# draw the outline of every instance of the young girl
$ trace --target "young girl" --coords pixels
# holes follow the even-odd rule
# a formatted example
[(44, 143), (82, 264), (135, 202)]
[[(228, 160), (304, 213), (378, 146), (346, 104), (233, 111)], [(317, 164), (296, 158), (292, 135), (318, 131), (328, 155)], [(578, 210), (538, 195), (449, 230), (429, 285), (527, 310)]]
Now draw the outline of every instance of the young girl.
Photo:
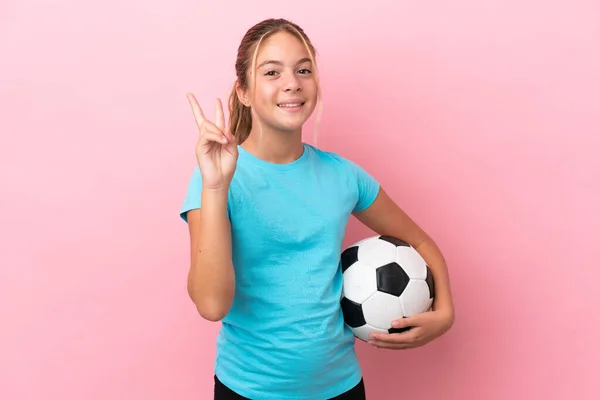
[(395, 327), (413, 327), (402, 333), (373, 335), (370, 343), (379, 348), (406, 349), (421, 346), (445, 333), (453, 323), (454, 314), (446, 265), (437, 245), (390, 198), (375, 179), (359, 166), (335, 153), (323, 151), (302, 142), (302, 126), (321, 101), (314, 47), (302, 29), (293, 23), (282, 19), (269, 19), (257, 24), (246, 33), (239, 47), (236, 68), (237, 80), (230, 97), (230, 119), (226, 128), (221, 101), (217, 100), (214, 122), (206, 117), (193, 95), (187, 95), (200, 132), (196, 148), (198, 166), (194, 169), (180, 215), (189, 225), (191, 252), (188, 292), (200, 315), (209, 321), (221, 321), (215, 364), (215, 399), (365, 399), (365, 389), (354, 346), (354, 336), (344, 322), (340, 305), (342, 277), (339, 265), (345, 228), (351, 214), (378, 234), (400, 238), (414, 246), (431, 267), (436, 284), (435, 302), (432, 311), (394, 322)]

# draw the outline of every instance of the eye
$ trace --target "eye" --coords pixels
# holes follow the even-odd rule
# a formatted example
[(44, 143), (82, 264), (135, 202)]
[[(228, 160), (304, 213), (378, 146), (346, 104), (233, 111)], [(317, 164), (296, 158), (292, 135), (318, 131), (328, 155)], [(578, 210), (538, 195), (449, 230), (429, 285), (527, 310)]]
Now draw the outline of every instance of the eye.
[(269, 70), (271, 71), (268, 71), (264, 74), (267, 76), (275, 76), (275, 75), (277, 72), (273, 70)]
[(310, 74), (312, 71), (306, 68), (305, 68), (298, 71), (302, 74)]

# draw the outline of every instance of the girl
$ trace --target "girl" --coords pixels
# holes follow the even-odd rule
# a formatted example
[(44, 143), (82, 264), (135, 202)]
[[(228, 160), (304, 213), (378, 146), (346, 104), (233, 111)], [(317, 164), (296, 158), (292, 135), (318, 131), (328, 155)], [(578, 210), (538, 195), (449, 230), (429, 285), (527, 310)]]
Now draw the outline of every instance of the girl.
[(445, 261), (434, 241), (393, 202), (376, 180), (358, 165), (333, 152), (326, 152), (302, 142), (302, 127), (321, 101), (314, 47), (304, 31), (294, 23), (281, 19), (268, 19), (252, 27), (241, 41), (235, 66), (237, 79), (229, 100), (230, 115), (227, 129), (221, 102), (217, 99), (214, 122), (206, 117), (193, 95), (187, 95), (200, 132), (196, 147), (197, 165), (193, 172), (180, 216), (188, 223), (191, 248), (191, 264), (188, 281), (189, 294), (201, 316), (209, 321), (221, 321), (215, 364), (215, 399), (365, 399), (365, 387), (354, 347), (354, 336), (344, 323), (340, 304), (342, 277), (339, 265), (343, 237), (349, 217), (353, 215), (376, 233), (400, 238), (414, 246), (431, 267), (436, 284), (435, 303), (432, 311), (394, 322), (394, 327), (413, 327), (402, 333), (373, 335), (370, 343), (379, 348), (408, 349), (423, 345), (445, 333), (453, 323), (454, 313)]

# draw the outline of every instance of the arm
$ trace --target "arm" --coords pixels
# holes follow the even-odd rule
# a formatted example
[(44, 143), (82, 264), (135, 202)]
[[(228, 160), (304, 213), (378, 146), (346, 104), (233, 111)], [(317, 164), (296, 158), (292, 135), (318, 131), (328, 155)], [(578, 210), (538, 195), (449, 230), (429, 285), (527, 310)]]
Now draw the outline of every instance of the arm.
[(203, 318), (212, 321), (217, 321), (221, 319), (228, 313), (233, 301), (235, 289), (235, 276), (232, 261), (231, 228), (227, 213), (227, 190), (214, 190), (202, 189), (202, 208), (190, 210), (187, 214), (190, 235), (191, 255), (191, 264), (188, 276), (188, 292), (198, 311)]
[(448, 323), (452, 325), (454, 318), (454, 308), (452, 299), (448, 272), (444, 257), (434, 241), (389, 197), (382, 187), (372, 205), (365, 209), (354, 214), (357, 219), (366, 226), (381, 235), (387, 235), (401, 239), (408, 243), (418, 251), (428, 264), (432, 272), (435, 284), (435, 295), (433, 309), (444, 313)]

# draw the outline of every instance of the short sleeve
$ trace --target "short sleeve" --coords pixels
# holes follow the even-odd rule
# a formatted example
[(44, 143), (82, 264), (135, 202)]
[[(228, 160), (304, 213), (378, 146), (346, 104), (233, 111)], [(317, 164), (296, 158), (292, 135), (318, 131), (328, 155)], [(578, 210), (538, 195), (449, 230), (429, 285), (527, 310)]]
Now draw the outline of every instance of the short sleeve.
[(356, 181), (358, 192), (358, 197), (357, 202), (352, 212), (358, 212), (366, 209), (375, 201), (380, 189), (380, 183), (370, 174), (363, 168), (357, 164), (349, 160), (350, 167)]
[(200, 208), (201, 204), (202, 177), (198, 166), (196, 166), (192, 172), (188, 185), (187, 190), (182, 206), (180, 210), (180, 216), (187, 224), (187, 212), (191, 210)]

